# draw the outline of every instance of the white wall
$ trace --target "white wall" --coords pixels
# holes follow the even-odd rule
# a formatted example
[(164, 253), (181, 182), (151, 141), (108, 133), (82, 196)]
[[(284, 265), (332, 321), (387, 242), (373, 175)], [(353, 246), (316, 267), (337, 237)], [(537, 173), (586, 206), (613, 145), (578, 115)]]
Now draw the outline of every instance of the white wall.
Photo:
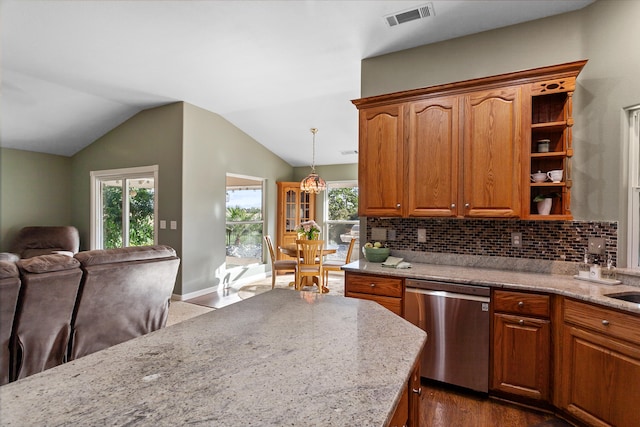
[[(276, 231), (276, 181), (286, 181), (291, 179), (293, 168), (281, 159), (217, 114), (185, 103), (184, 112), (182, 199), (182, 233), (183, 238), (182, 277), (182, 295), (219, 285), (225, 277), (225, 252), (226, 174), (231, 173), (266, 178), (266, 207), (265, 219), (268, 233), (274, 235)], [(262, 273), (269, 267), (264, 265), (230, 276), (229, 281), (239, 280), (250, 275)]]

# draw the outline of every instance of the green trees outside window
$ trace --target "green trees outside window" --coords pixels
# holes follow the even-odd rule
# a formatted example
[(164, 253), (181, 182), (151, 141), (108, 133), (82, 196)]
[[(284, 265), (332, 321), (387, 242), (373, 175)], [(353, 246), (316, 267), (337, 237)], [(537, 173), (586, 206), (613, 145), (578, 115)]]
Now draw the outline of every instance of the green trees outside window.
[[(128, 246), (154, 245), (154, 189), (140, 188), (131, 188), (129, 192), (129, 239)], [(123, 191), (122, 186), (104, 185), (103, 190), (103, 249), (123, 247)]]

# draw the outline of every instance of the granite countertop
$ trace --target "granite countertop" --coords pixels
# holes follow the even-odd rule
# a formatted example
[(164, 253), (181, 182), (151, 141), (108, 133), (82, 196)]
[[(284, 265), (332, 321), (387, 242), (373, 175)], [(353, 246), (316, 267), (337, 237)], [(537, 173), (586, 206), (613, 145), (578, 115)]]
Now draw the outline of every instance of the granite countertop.
[(390, 419), (426, 339), (424, 332), (374, 302), (313, 293), (277, 289), (112, 347), (21, 380), (0, 387), (0, 424), (9, 426), (38, 425), (260, 425), (384, 426)]
[(605, 295), (626, 292), (639, 292), (640, 288), (624, 284), (614, 285), (606, 285), (574, 279), (572, 275), (560, 274), (537, 273), (476, 267), (467, 267), (456, 265), (430, 264), (412, 261), (410, 269), (399, 269), (384, 267), (379, 263), (372, 263), (362, 259), (343, 266), (343, 270), (354, 272), (385, 275), (389, 276), (473, 285), (495, 287), (515, 290), (534, 291), (556, 294), (574, 298), (618, 309), (640, 314), (640, 304), (628, 302), (611, 298)]

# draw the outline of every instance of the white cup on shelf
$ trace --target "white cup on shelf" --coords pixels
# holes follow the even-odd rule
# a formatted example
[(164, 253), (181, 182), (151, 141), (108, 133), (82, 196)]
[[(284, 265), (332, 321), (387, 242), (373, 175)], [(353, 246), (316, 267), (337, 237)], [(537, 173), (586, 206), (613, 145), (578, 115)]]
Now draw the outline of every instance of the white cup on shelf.
[(552, 170), (548, 172), (547, 173), (548, 178), (554, 183), (558, 183), (562, 181), (563, 174), (563, 170), (561, 169), (559, 170)]

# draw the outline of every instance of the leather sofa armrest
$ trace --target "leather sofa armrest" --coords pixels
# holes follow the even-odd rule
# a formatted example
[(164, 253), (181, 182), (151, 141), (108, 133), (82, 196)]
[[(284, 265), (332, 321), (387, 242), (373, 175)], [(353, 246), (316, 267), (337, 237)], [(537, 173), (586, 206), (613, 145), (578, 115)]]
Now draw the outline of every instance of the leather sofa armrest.
[(15, 262), (9, 261), (0, 260), (0, 279), (19, 278), (19, 271), (17, 267)]

